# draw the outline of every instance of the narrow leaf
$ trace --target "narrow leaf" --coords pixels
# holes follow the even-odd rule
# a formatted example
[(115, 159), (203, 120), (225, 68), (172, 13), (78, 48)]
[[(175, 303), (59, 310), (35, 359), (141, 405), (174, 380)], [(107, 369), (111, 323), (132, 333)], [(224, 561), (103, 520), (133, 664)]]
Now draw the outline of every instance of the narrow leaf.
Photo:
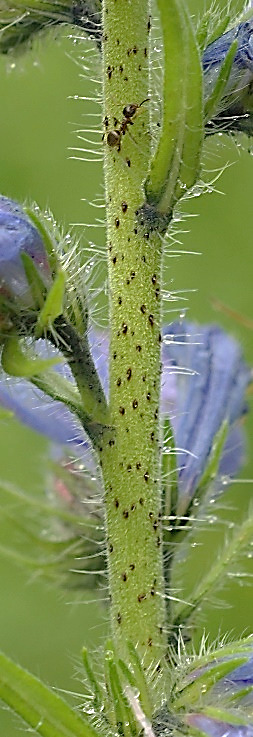
[(250, 657), (252, 656), (253, 639), (253, 635), (242, 639), (230, 642), (227, 644), (222, 643), (220, 647), (211, 651), (206, 652), (203, 656), (201, 656), (196, 659), (192, 659), (191, 668), (192, 672), (196, 670), (196, 667), (201, 668), (207, 665), (211, 665), (212, 662), (216, 662), (220, 659), (229, 658), (232, 656), (234, 658), (239, 655)]
[(238, 46), (237, 40), (234, 40), (231, 45), (229, 50), (221, 66), (219, 74), (215, 85), (212, 93), (208, 99), (206, 100), (204, 113), (205, 121), (206, 122), (212, 118), (214, 114), (218, 112), (218, 106), (224, 94), (230, 75), (233, 63)]
[(63, 305), (65, 289), (65, 275), (63, 271), (59, 270), (48, 293), (44, 304), (38, 316), (35, 334), (37, 338), (41, 336), (43, 332), (48, 330), (48, 328), (52, 326), (57, 317), (59, 317), (63, 312)]
[[(28, 494), (14, 485), (1, 483), (1, 492), (6, 494), (16, 501), (19, 505), (23, 505), (29, 511), (34, 509), (37, 514), (40, 515), (44, 514), (48, 518), (55, 518), (74, 526), (80, 524), (80, 516), (71, 511), (66, 510), (60, 506), (54, 505), (45, 501), (40, 499), (39, 495)], [(92, 519), (92, 516), (88, 517), (85, 513), (81, 520), (83, 533), (88, 534), (92, 528), (92, 534), (94, 534), (98, 527), (98, 523), (97, 519)], [(55, 468), (57, 474), (59, 475), (61, 470), (62, 470), (62, 478), (64, 478), (64, 469)], [(69, 474), (67, 471), (66, 476), (66, 482), (67, 484)], [(53, 463), (52, 466), (54, 468)]]
[(215, 30), (209, 31), (211, 18), (210, 17), (210, 7), (202, 17), (197, 29), (196, 34), (197, 40), (201, 51), (204, 51), (205, 47), (214, 41), (225, 32), (228, 25), (230, 21), (230, 14), (226, 14), (223, 18), (219, 20), (218, 14), (220, 11), (220, 7), (217, 13), (217, 17), (213, 17), (212, 28), (215, 24)]
[(46, 293), (46, 287), (31, 256), (25, 252), (21, 253), (21, 258), (27, 279), (33, 299), (35, 308), (40, 308), (43, 306), (44, 300)]
[(193, 187), (199, 174), (200, 166), (200, 158), (203, 140), (203, 79), (202, 68), (199, 49), (196, 40), (192, 24), (183, 3), (182, 6), (188, 38), (188, 62), (186, 82), (185, 121), (184, 139), (183, 143), (182, 158), (179, 173), (179, 181), (176, 190), (176, 198), (179, 199), (185, 192)]
[(134, 675), (137, 689), (139, 693), (139, 699), (142, 706), (144, 712), (148, 719), (152, 719), (152, 704), (151, 695), (149, 691), (148, 686), (143, 668), (135, 646), (130, 642), (128, 642), (129, 659)]
[(185, 81), (187, 70), (187, 34), (184, 14), (180, 3), (176, 0), (158, 0), (158, 7), (160, 14), (161, 26), (164, 30), (163, 44), (164, 48), (164, 79), (163, 102), (163, 119), (160, 138), (151, 166), (150, 174), (146, 184), (146, 192), (148, 203), (157, 207), (166, 189), (168, 206), (175, 183), (177, 179), (180, 164), (184, 133), (185, 113)]
[[(76, 386), (59, 373), (49, 368), (48, 370), (43, 370), (43, 374), (37, 375), (31, 378), (32, 383), (49, 396), (55, 400), (61, 401), (63, 403), (68, 406), (71, 411), (76, 413), (81, 420), (85, 414), (84, 411), (80, 395)], [(58, 363), (62, 360), (58, 359)]]
[(227, 735), (227, 724), (238, 725), (239, 728), (238, 731), (242, 725), (249, 725), (249, 720), (246, 715), (242, 713), (241, 709), (237, 715), (235, 712), (231, 713), (231, 711), (210, 706), (207, 706), (202, 713), (206, 716), (221, 722), (225, 722), (225, 727), (224, 731)]
[(130, 737), (136, 735), (137, 731), (135, 720), (132, 711), (125, 694), (124, 694), (119, 675), (114, 652), (110, 648), (105, 655), (105, 667), (109, 689), (111, 695), (113, 707), (114, 709), (116, 722), (119, 734), (124, 735), (124, 737)]
[(163, 122), (158, 146), (151, 165), (150, 174), (145, 186), (148, 203), (152, 206), (162, 215), (166, 215), (170, 219), (175, 202), (190, 188), (194, 185), (199, 172), (201, 151), (203, 136), (203, 110), (202, 71), (200, 55), (195, 36), (187, 11), (182, 3), (177, 0), (158, 0), (158, 6), (160, 13), (161, 25), (164, 30), (163, 44), (164, 52)]
[(101, 711), (103, 707), (104, 701), (104, 696), (101, 688), (95, 676), (94, 671), (89, 659), (87, 648), (83, 646), (82, 651), (82, 658), (85, 671), (93, 697), (93, 704), (94, 708)]
[(9, 375), (18, 377), (31, 378), (39, 374), (55, 365), (60, 363), (62, 359), (58, 357), (47, 359), (38, 358), (35, 354), (32, 355), (31, 351), (26, 355), (22, 350), (19, 342), (16, 337), (12, 336), (5, 342), (2, 353), (2, 367)]
[(217, 476), (222, 456), (224, 450), (224, 446), (227, 438), (229, 428), (229, 424), (226, 418), (222, 424), (215, 436), (213, 442), (209, 457), (207, 466), (198, 485), (195, 496), (199, 499), (203, 496), (208, 486)]
[(74, 711), (70, 707), (60, 696), (52, 691), (34, 676), (16, 664), (0, 652), (0, 699), (27, 723), (36, 733), (46, 737), (98, 737), (96, 730), (92, 727)]

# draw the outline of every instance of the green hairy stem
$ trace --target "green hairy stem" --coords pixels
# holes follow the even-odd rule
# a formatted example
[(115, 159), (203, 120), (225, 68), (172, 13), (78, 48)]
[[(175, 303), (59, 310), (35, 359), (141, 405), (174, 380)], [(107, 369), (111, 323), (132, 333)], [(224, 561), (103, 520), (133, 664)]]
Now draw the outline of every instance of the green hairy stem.
[[(151, 145), (149, 120), (149, 89), (149, 39), (151, 23), (148, 0), (131, 0), (127, 3), (115, 0), (103, 0), (103, 24), (104, 123), (105, 127), (104, 145), (108, 243), (110, 351), (110, 422), (112, 430), (104, 435), (100, 450), (100, 458), (105, 487), (107, 542), (112, 626), (117, 648), (123, 657), (127, 654), (126, 644), (129, 639), (135, 644), (146, 668), (153, 666), (160, 672), (165, 650), (165, 614), (162, 560), (160, 466), (161, 462), (161, 442), (159, 426), (161, 319), (160, 287), (162, 262), (162, 245), (158, 232), (149, 230), (139, 212), (144, 200), (143, 183), (147, 176)], [(123, 109), (131, 104), (137, 107), (131, 119), (132, 125), (127, 123)]]

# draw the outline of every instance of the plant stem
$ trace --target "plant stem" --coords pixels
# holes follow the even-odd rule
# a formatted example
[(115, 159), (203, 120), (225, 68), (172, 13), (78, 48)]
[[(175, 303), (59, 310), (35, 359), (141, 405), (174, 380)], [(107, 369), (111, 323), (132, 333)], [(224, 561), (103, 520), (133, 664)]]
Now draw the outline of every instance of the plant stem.
[[(148, 230), (139, 213), (144, 198), (143, 183), (146, 178), (150, 156), (149, 101), (141, 106), (126, 127), (125, 134), (120, 134), (124, 107), (131, 104), (140, 105), (149, 95), (149, 41), (150, 21), (148, 0), (103, 0), (103, 49), (105, 136), (104, 143), (107, 216), (110, 326), (111, 332), (110, 359), (110, 418), (113, 431), (105, 434), (99, 451), (105, 487), (105, 499), (112, 628), (120, 656), (127, 657), (127, 641), (131, 640), (137, 648), (145, 668), (155, 666), (160, 673), (165, 650), (165, 615), (162, 561), (160, 469), (161, 461), (160, 426), (159, 422), (161, 318), (160, 286), (162, 262), (162, 244), (157, 232)], [(109, 146), (108, 133), (120, 131), (119, 146)]]

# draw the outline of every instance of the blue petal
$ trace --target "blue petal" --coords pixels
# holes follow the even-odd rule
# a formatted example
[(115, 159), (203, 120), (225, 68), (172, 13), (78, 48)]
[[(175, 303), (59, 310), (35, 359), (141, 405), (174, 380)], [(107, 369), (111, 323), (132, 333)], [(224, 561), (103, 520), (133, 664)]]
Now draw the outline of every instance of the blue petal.
[(238, 45), (234, 60), (234, 66), (236, 67), (248, 69), (253, 73), (253, 19), (241, 23), (237, 26), (226, 32), (212, 43), (208, 45), (203, 54), (202, 60), (203, 68), (205, 73), (212, 68), (216, 69), (218, 64), (220, 67), (226, 56), (233, 41), (237, 39)]
[(84, 444), (85, 440), (84, 432), (78, 422), (71, 413), (62, 403), (55, 401), (48, 400), (44, 393), (24, 380), (19, 380), (14, 383), (13, 380), (2, 380), (0, 384), (0, 403), (2, 407), (11, 410), (19, 421), (40, 433), (45, 435), (55, 443), (62, 445), (80, 446)]
[(212, 43), (208, 45), (203, 54), (202, 63), (205, 76), (205, 92), (211, 92), (208, 88), (208, 84), (213, 88), (223, 62), (233, 41), (237, 39), (238, 47), (235, 55), (229, 82), (229, 88), (235, 87), (242, 78), (242, 72), (249, 71), (248, 78), (253, 76), (253, 19), (252, 19), (238, 25), (221, 36)]
[(227, 686), (233, 686), (235, 685), (241, 688), (249, 686), (253, 686), (253, 655), (248, 661), (248, 662), (240, 666), (233, 671), (224, 680), (223, 678), (223, 682)]
[[(11, 410), (19, 421), (50, 439), (56, 444), (70, 446), (73, 453), (80, 455), (80, 445), (83, 451), (90, 447), (90, 443), (83, 429), (78, 421), (62, 402), (50, 400), (45, 394), (27, 381), (20, 379), (15, 380), (2, 375), (0, 382), (0, 406)], [(108, 383), (108, 335), (90, 331), (89, 337), (94, 361), (105, 389)], [(36, 342), (36, 353), (43, 358), (55, 357), (58, 352), (42, 339)], [(62, 373), (67, 380), (74, 381), (68, 365), (60, 363), (55, 369), (58, 373)]]
[[(183, 497), (190, 500), (205, 469), (215, 436), (226, 419), (231, 426), (246, 410), (244, 395), (251, 378), (250, 372), (242, 359), (240, 348), (236, 341), (216, 326), (199, 326), (189, 323), (173, 323), (166, 338), (165, 354), (167, 370), (174, 371), (177, 378), (177, 404), (173, 423), (177, 450), (180, 492)], [(242, 453), (241, 437), (233, 432), (228, 439), (221, 470), (231, 474), (237, 472)], [(233, 445), (236, 438), (239, 442), (238, 454)]]
[(197, 729), (211, 737), (253, 737), (253, 725), (233, 724), (206, 716), (203, 714), (195, 713), (197, 714), (192, 714), (187, 717), (187, 723), (194, 728)]

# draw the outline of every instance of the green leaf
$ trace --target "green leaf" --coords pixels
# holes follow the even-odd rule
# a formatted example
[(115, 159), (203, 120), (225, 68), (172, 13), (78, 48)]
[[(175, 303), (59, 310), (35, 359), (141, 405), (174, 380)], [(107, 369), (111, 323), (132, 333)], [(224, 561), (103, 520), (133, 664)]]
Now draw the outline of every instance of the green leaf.
[(167, 191), (167, 199), (169, 204), (178, 174), (183, 142), (185, 118), (184, 106), (185, 102), (185, 96), (184, 92), (187, 61), (186, 51), (187, 47), (187, 31), (185, 25), (185, 20), (180, 3), (176, 0), (158, 0), (158, 7), (160, 14), (161, 26), (164, 30), (164, 81), (163, 104), (163, 118), (162, 127), (157, 149), (152, 162), (149, 177), (146, 184), (146, 193), (148, 202), (154, 206), (158, 206), (166, 189)]
[(185, 83), (185, 124), (183, 146), (177, 186), (175, 193), (176, 199), (179, 199), (185, 192), (193, 187), (199, 174), (200, 168), (200, 160), (204, 136), (203, 123), (203, 75), (200, 54), (192, 24), (183, 2), (182, 9), (184, 13), (188, 37), (187, 72)]
[(205, 122), (208, 122), (218, 111), (218, 106), (226, 89), (227, 84), (229, 79), (233, 63), (238, 46), (238, 41), (234, 40), (230, 47), (228, 52), (221, 66), (219, 74), (215, 85), (211, 95), (206, 101), (205, 104), (204, 114)]
[(225, 444), (229, 427), (228, 425), (228, 421), (225, 419), (216, 434), (213, 441), (212, 447), (207, 460), (207, 465), (195, 491), (194, 496), (190, 501), (189, 506), (185, 508), (185, 499), (178, 497), (177, 515), (180, 516), (188, 514), (189, 518), (189, 523), (184, 525), (182, 533), (184, 537), (188, 533), (188, 529), (191, 525), (191, 512), (194, 505), (194, 499), (200, 501), (204, 496), (208, 487), (213, 481), (216, 478)]
[(56, 357), (48, 359), (42, 359), (37, 357), (36, 354), (32, 354), (30, 350), (28, 354), (23, 353), (19, 341), (16, 337), (12, 336), (4, 343), (2, 354), (2, 367), (6, 373), (12, 376), (27, 378), (31, 379), (35, 376), (42, 373), (53, 366), (62, 362), (62, 358)]
[[(74, 527), (81, 524), (83, 534), (87, 535), (91, 533), (95, 536), (96, 531), (98, 531), (98, 522), (97, 518), (92, 518), (92, 515), (88, 516), (85, 512), (85, 510), (82, 518), (74, 512), (58, 505), (57, 502), (53, 506), (52, 502), (47, 502), (46, 499), (41, 500), (40, 495), (29, 494), (11, 484), (1, 482), (1, 492), (6, 494), (6, 496), (17, 502), (19, 506), (23, 507), (28, 511), (34, 511), (37, 516), (45, 515), (48, 518), (58, 519), (67, 524)], [(71, 483), (70, 475), (68, 471), (57, 466), (57, 464), (51, 464), (58, 477), (62, 478), (66, 483), (66, 485)], [(95, 489), (91, 487), (91, 489), (95, 494)]]
[[(197, 29), (196, 34), (199, 47), (202, 52), (204, 51), (205, 47), (214, 41), (225, 32), (228, 25), (231, 19), (230, 14), (227, 14), (219, 20), (220, 7), (217, 11), (213, 18), (210, 18), (210, 12), (211, 14), (210, 7), (203, 15)], [(209, 32), (210, 25), (211, 25), (210, 21), (212, 21), (212, 29), (214, 25), (216, 29)]]
[(237, 691), (232, 693), (231, 695), (227, 694), (226, 696), (231, 706), (236, 705), (240, 705), (239, 702), (241, 702), (247, 696), (251, 694), (253, 694), (253, 686), (251, 686), (245, 687), (246, 688), (242, 688)]
[(151, 163), (151, 169), (145, 188), (148, 203), (163, 215), (171, 216), (174, 204), (187, 190), (193, 186), (199, 173), (200, 159), (203, 137), (203, 91), (201, 59), (191, 22), (183, 3), (176, 0), (158, 0), (158, 8), (160, 12), (161, 25), (164, 30), (164, 65), (163, 120), (160, 138), (156, 152)]
[[(34, 385), (49, 396), (54, 399), (62, 402), (82, 420), (84, 418), (85, 414), (80, 395), (76, 386), (59, 373), (49, 368), (50, 369), (45, 369), (41, 375), (31, 377), (31, 380)], [(62, 359), (58, 359), (58, 363), (60, 363)]]
[(87, 648), (83, 646), (82, 651), (82, 656), (83, 664), (93, 698), (93, 704), (94, 708), (101, 711), (103, 707), (104, 703), (104, 697), (102, 689), (99, 684), (96, 677), (91, 663), (89, 657)]
[(136, 687), (139, 693), (139, 699), (142, 706), (144, 712), (148, 719), (152, 720), (153, 709), (151, 696), (146, 679), (142, 664), (136, 649), (132, 642), (128, 641), (129, 663), (132, 669), (136, 683)]
[(15, 51), (19, 52), (26, 47), (30, 50), (32, 40), (43, 31), (48, 31), (52, 26), (69, 23), (83, 28), (86, 33), (96, 39), (99, 49), (101, 44), (101, 0), (90, 0), (87, 4), (87, 14), (83, 10), (83, 3), (73, 3), (73, 0), (5, 0), (1, 0), (0, 9), (0, 53), (6, 54), (10, 54)]
[[(163, 515), (165, 518), (170, 516), (176, 514), (178, 494), (178, 482), (177, 459), (174, 436), (172, 426), (169, 418), (165, 418), (163, 436), (166, 442), (166, 450), (163, 450), (162, 461), (162, 476), (163, 480), (162, 484), (163, 490)], [(169, 439), (169, 443), (167, 443), (167, 439)]]
[(35, 330), (35, 336), (38, 338), (53, 325), (54, 321), (63, 313), (63, 306), (65, 290), (65, 275), (63, 271), (59, 270), (49, 291), (46, 297), (44, 304), (39, 313)]
[(27, 723), (36, 733), (46, 737), (99, 737), (97, 731), (75, 712), (70, 707), (60, 696), (52, 691), (34, 676), (16, 664), (0, 652), (0, 699)]
[[(91, 504), (83, 505), (78, 495), (78, 489), (74, 488), (73, 496), (70, 487), (78, 482), (77, 474), (65, 471), (66, 479), (66, 487), (71, 499), (66, 501), (61, 498), (61, 489), (57, 483), (59, 476), (56, 469), (56, 483), (52, 481), (51, 498), (47, 499), (38, 494), (28, 494), (9, 484), (1, 486), (1, 512), (2, 522), (0, 540), (0, 553), (20, 567), (27, 569), (28, 573), (32, 572), (61, 589), (96, 589), (98, 582), (105, 574), (105, 559), (100, 547), (103, 541), (102, 520), (100, 528), (97, 513), (92, 513)], [(82, 486), (82, 499), (86, 497), (86, 481), (84, 477), (79, 481)], [(87, 496), (91, 498), (88, 491)], [(40, 523), (38, 528), (38, 518)]]
[(207, 466), (204, 472), (198, 485), (198, 489), (195, 495), (199, 498), (202, 494), (202, 490), (206, 490), (207, 486), (217, 477), (218, 470), (220, 465), (222, 454), (227, 437), (229, 428), (228, 420), (225, 419), (216, 434), (214, 438), (212, 446), (208, 460)]
[(120, 735), (124, 735), (124, 737), (134, 737), (137, 733), (137, 729), (134, 716), (122, 687), (117, 666), (113, 645), (112, 643), (108, 642), (107, 645), (107, 650), (105, 654), (105, 665), (106, 679), (115, 715), (115, 719), (118, 731)]

